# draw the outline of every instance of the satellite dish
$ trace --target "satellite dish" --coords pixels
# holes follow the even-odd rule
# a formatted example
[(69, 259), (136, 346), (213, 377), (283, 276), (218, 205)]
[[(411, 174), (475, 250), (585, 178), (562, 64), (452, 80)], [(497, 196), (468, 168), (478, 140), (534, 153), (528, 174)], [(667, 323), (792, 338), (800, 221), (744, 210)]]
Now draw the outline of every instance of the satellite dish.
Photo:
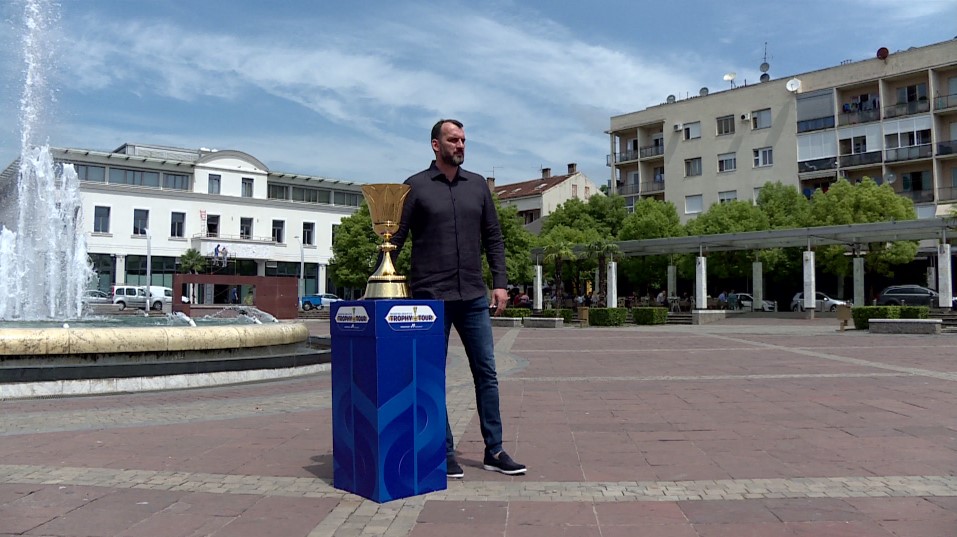
[(675, 95), (671, 94), (673, 95), (668, 95), (666, 100), (668, 104), (673, 103), (677, 100), (676, 99)]
[(884, 60), (888, 57), (889, 53), (889, 50), (885, 47), (880, 47), (877, 51), (876, 55), (878, 59)]
[(769, 65), (767, 62), (763, 62), (760, 66), (760, 70), (762, 73), (766, 73), (769, 69), (770, 66)]
[(801, 83), (800, 79), (796, 78), (791, 78), (786, 84), (786, 89), (793, 93), (799, 91), (801, 87)]
[(702, 87), (699, 91), (699, 96), (703, 97), (708, 95), (709, 93), (709, 91), (707, 87)]
[(736, 76), (736, 72), (731, 72), (724, 75), (723, 79), (730, 82), (734, 80)]
[(760, 81), (762, 82), (766, 82), (770, 80), (770, 75), (766, 73), (762, 73), (762, 74), (760, 77)]
[(888, 172), (888, 173), (884, 175), (884, 180), (887, 184), (892, 185), (896, 182), (896, 176), (897, 175), (892, 172)]

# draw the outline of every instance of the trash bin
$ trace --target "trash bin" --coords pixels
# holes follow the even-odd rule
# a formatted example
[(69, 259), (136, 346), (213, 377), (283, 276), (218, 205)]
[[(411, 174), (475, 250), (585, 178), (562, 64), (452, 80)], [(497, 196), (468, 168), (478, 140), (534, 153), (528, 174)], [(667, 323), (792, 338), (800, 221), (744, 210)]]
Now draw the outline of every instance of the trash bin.
[(852, 321), (852, 308), (847, 305), (838, 305), (836, 308), (836, 316), (839, 321), (840, 331), (844, 331), (849, 321)]
[(589, 307), (580, 306), (578, 309), (578, 318), (582, 326), (589, 326)]

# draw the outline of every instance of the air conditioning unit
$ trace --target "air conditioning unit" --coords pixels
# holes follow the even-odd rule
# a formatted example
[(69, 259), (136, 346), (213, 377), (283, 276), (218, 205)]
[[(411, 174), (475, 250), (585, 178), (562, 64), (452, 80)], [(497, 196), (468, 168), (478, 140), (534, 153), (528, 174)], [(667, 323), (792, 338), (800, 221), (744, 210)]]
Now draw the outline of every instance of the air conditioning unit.
[(751, 117), (750, 113), (745, 113), (747, 114), (742, 114), (740, 117), (742, 122), (746, 122), (750, 121)]
[(683, 128), (683, 124), (679, 123), (675, 123), (673, 129), (676, 132), (680, 132)]

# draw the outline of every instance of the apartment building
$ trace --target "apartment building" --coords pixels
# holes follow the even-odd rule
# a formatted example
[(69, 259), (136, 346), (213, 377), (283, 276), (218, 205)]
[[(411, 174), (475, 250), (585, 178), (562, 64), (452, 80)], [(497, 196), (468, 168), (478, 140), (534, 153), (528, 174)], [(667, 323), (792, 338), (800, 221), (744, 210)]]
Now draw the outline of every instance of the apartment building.
[[(56, 162), (73, 165), (79, 175), (82, 206), (82, 231), (87, 235), (87, 249), (98, 275), (98, 288), (105, 290), (116, 284), (146, 285), (148, 256), (150, 260), (150, 285), (171, 286), (181, 254), (193, 247), (206, 257), (213, 271), (221, 274), (303, 277), (303, 293), (336, 292), (327, 269), (332, 255), (332, 240), (340, 220), (356, 211), (362, 199), (361, 184), (314, 176), (272, 171), (258, 159), (241, 151), (204, 149), (195, 150), (148, 145), (126, 144), (110, 152), (71, 148), (50, 148)], [(12, 184), (18, 165), (16, 161), (3, 171), (4, 184)]]
[(783, 78), (766, 80), (717, 92), (702, 88), (697, 96), (681, 99), (670, 96), (660, 105), (611, 118), (609, 166), (611, 184), (632, 208), (636, 199), (650, 197), (673, 202), (684, 222), (707, 209), (711, 204), (738, 199), (755, 200), (762, 185), (769, 181), (795, 185), (808, 197), (818, 188), (826, 189), (841, 176), (855, 182), (866, 176), (892, 185), (898, 194), (914, 200), (919, 219), (948, 215), (957, 198), (957, 39), (936, 44), (894, 52), (880, 47), (873, 58)]
[(494, 178), (488, 177), (489, 187), (496, 195), (503, 206), (515, 206), (527, 230), (537, 233), (541, 228), (541, 219), (547, 216), (568, 199), (579, 199), (586, 202), (593, 195), (604, 195), (596, 184), (577, 168), (577, 163), (568, 163), (567, 174), (553, 176), (551, 168), (542, 168), (540, 178), (496, 186)]

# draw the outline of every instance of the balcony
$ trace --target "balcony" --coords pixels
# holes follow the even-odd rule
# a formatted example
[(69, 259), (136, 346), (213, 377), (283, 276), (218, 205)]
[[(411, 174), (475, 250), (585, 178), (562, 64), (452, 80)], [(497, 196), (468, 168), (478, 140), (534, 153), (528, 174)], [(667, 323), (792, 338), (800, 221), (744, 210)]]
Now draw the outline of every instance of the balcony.
[(640, 148), (640, 158), (645, 158), (663, 155), (664, 151), (664, 145), (653, 145)]
[(951, 140), (937, 143), (937, 156), (952, 155), (957, 153), (957, 140)]
[(608, 155), (606, 159), (606, 166), (611, 166), (615, 164), (639, 159), (639, 151), (633, 149)]
[(638, 184), (626, 184), (624, 185), (619, 185), (617, 189), (617, 194), (624, 196), (635, 195), (639, 193), (640, 185)]
[(952, 201), (957, 200), (957, 186), (952, 186), (950, 187), (940, 187), (938, 190), (938, 201)]
[(841, 168), (860, 166), (864, 165), (877, 164), (882, 162), (882, 151), (874, 151), (870, 152), (847, 155), (840, 155), (840, 164)]
[(885, 162), (897, 162), (925, 158), (930, 158), (932, 155), (932, 144), (924, 144), (924, 145), (887, 149), (885, 152)]
[(837, 166), (837, 160), (834, 156), (825, 158), (798, 162), (798, 169), (799, 173), (807, 173), (819, 171), (835, 169)]
[(951, 108), (957, 107), (957, 94), (952, 94), (950, 95), (937, 97), (935, 100), (935, 110), (943, 110)]
[(640, 184), (640, 194), (647, 194), (657, 192), (663, 192), (665, 189), (665, 184), (663, 180), (660, 181), (644, 182)]
[(914, 190), (910, 191), (895, 192), (900, 196), (911, 199), (915, 203), (930, 203), (934, 201), (934, 192), (931, 190)]
[(826, 116), (823, 117), (799, 121), (797, 123), (797, 132), (800, 133), (834, 128), (835, 124), (835, 120), (834, 116)]
[(926, 99), (921, 99), (923, 100), (914, 101), (885, 107), (883, 113), (885, 119), (916, 114), (929, 112), (930, 108), (930, 102)]
[(877, 109), (867, 109), (869, 110), (850, 111), (839, 114), (838, 119), (838, 124), (841, 126), (880, 121), (880, 111)]

